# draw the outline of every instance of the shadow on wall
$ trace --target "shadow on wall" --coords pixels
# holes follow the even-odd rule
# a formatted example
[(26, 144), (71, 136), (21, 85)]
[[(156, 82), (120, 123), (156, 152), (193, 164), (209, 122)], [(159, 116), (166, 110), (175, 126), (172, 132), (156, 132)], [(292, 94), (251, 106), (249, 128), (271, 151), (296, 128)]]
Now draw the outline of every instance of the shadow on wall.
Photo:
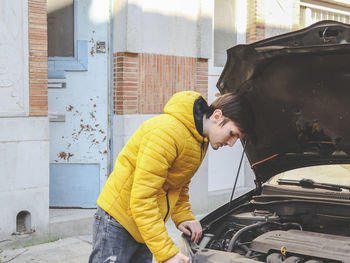
[[(227, 11), (224, 4), (215, 10), (216, 19), (207, 13), (202, 12), (199, 4), (190, 7), (184, 6), (182, 10), (178, 7), (172, 11), (170, 6), (161, 11), (159, 7), (149, 8), (143, 2), (143, 6), (133, 4), (120, 6), (115, 5), (114, 32), (114, 52), (127, 52), (140, 53), (163, 54), (189, 57), (210, 58), (214, 58), (214, 65), (218, 67), (224, 67), (226, 60), (226, 50), (238, 44), (237, 41), (245, 41), (246, 37), (245, 28), (238, 29), (239, 25), (235, 16), (235, 10)], [(272, 24), (266, 24), (263, 33), (265, 36), (269, 37), (279, 34), (286, 33), (291, 31), (291, 26)], [(187, 12), (182, 15), (178, 14), (182, 12)], [(158, 8), (159, 12), (154, 10)]]
[[(114, 52), (125, 52), (144, 53), (163, 54), (179, 56), (209, 58), (211, 55), (212, 35), (211, 37), (212, 22), (210, 17), (206, 15), (201, 15), (201, 6), (196, 2), (190, 6), (184, 6), (182, 10), (180, 6), (176, 6), (175, 10), (170, 9), (173, 7), (148, 7), (144, 2), (142, 6), (132, 4), (120, 6), (117, 3), (114, 9)], [(160, 12), (153, 11), (158, 8)], [(182, 12), (183, 16), (176, 14)]]

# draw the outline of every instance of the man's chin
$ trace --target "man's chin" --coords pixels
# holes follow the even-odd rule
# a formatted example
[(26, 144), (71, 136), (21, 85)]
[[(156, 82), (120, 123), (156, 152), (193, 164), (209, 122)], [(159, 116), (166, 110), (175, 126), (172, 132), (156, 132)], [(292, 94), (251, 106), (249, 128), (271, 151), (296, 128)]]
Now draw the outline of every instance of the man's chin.
[(219, 146), (217, 146), (211, 145), (212, 149), (214, 150), (218, 150), (219, 148)]

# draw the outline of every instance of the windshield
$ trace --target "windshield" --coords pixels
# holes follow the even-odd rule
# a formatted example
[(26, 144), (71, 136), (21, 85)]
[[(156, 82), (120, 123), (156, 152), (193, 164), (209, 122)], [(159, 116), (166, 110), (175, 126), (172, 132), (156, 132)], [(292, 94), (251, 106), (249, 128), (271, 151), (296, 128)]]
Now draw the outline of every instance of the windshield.
[(323, 183), (350, 186), (350, 164), (341, 165), (337, 165), (323, 165), (307, 167), (291, 170), (278, 174), (272, 178), (269, 182), (271, 184), (278, 184), (278, 179), (294, 180), (298, 181), (304, 179), (310, 179), (317, 183)]

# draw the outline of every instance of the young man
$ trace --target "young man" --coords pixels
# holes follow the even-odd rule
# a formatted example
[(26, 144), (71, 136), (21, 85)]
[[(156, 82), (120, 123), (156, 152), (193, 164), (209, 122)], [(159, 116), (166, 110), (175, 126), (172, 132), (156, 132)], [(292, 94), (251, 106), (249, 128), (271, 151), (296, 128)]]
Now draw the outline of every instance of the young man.
[(164, 113), (145, 122), (140, 127), (133, 135), (120, 153), (116, 161), (114, 169), (107, 181), (97, 201), (99, 208), (95, 215), (93, 242), (93, 250), (89, 259), (89, 263), (152, 263), (152, 253), (158, 262), (174, 263), (183, 262), (189, 262), (188, 257), (180, 253), (167, 233), (165, 223), (170, 216), (179, 230), (190, 236), (194, 242), (198, 242), (202, 234), (202, 227), (192, 214), (188, 194), (190, 180), (200, 165), (205, 155), (208, 145), (208, 140), (214, 150), (226, 145), (233, 146), (237, 140), (253, 130), (254, 120), (252, 110), (244, 97), (227, 94), (219, 97), (208, 107), (207, 102), (200, 94), (190, 91), (176, 93), (165, 106)]

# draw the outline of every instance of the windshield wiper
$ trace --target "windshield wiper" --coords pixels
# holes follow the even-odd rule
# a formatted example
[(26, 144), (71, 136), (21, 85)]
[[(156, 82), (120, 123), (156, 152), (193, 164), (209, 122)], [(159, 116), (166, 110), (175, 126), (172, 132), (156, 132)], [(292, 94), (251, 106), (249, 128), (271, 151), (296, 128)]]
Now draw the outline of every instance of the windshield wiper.
[(329, 190), (336, 191), (342, 191), (342, 189), (345, 189), (350, 190), (350, 186), (339, 185), (335, 184), (321, 183), (317, 183), (315, 182), (311, 179), (291, 180), (289, 179), (279, 179), (277, 182), (282, 185), (296, 185), (301, 186), (307, 188), (316, 188)]

